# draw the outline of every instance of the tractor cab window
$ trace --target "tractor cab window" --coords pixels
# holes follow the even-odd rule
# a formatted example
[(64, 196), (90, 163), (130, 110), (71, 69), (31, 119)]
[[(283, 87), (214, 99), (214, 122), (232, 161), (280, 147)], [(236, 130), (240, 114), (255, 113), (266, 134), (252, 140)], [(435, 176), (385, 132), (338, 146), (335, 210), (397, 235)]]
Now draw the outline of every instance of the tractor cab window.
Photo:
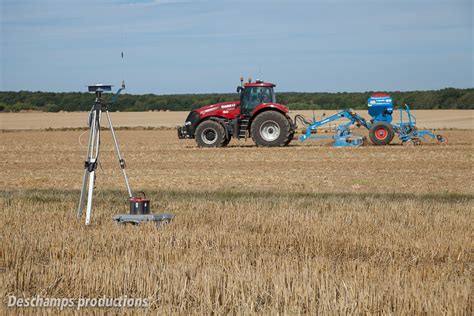
[(261, 103), (275, 103), (276, 101), (274, 91), (272, 87), (248, 87), (244, 89), (244, 90), (241, 96), (241, 100), (242, 108), (243, 112), (248, 113), (250, 112)]

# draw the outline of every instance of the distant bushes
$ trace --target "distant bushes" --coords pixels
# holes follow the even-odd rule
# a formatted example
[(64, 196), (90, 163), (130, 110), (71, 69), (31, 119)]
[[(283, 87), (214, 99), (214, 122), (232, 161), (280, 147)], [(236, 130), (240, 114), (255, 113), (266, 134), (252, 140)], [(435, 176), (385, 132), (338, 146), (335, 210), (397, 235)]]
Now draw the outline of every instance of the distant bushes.
[[(36, 110), (52, 112), (65, 111), (84, 111), (90, 109), (94, 99), (93, 95), (89, 93), (60, 93), (20, 91), (18, 92), (0, 92), (0, 111), (11, 112), (16, 112), (24, 110)], [(111, 107), (110, 111), (142, 111), (157, 110), (186, 111), (214, 103), (237, 100), (239, 95), (235, 94), (196, 94), (174, 95), (156, 95), (152, 94), (138, 95), (125, 94), (120, 96), (117, 103)], [(397, 106), (407, 103), (415, 109), (474, 109), (474, 89), (465, 89), (445, 88), (447, 89), (426, 91), (390, 92)], [(350, 108), (359, 109), (366, 108), (367, 98), (374, 92), (353, 92), (331, 93), (321, 92), (309, 93), (287, 92), (285, 93), (277, 93), (277, 99), (279, 103), (286, 104), (293, 110), (324, 109), (335, 109)], [(110, 94), (105, 97), (106, 101), (112, 99)]]

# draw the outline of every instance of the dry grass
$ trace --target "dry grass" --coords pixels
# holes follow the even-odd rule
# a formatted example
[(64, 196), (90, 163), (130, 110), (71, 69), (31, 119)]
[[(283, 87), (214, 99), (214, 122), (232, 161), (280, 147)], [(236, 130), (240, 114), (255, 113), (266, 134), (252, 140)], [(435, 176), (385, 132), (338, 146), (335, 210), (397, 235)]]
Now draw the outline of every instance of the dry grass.
[(117, 297), (125, 294), (131, 297), (147, 297), (158, 311), (187, 313), (268, 312), (294, 313), (303, 312), (320, 313), (339, 312), (428, 313), (470, 314), (471, 263), (470, 244), (472, 237), (470, 224), (472, 196), (345, 194), (273, 194), (261, 193), (157, 192), (152, 195), (160, 198), (161, 206), (178, 216), (171, 225), (158, 231), (153, 226), (135, 227), (118, 227), (110, 221), (111, 205), (121, 205), (121, 195), (115, 192), (99, 192), (93, 227), (86, 227), (74, 220), (72, 214), (77, 202), (77, 191), (34, 190), (19, 192), (11, 191), (3, 193), (2, 204), (7, 219), (2, 222), (3, 254), (2, 292), (33, 297), (37, 293), (47, 297)]
[(104, 133), (102, 159), (92, 225), (86, 228), (75, 217), (85, 149), (77, 142), (81, 131), (3, 133), (0, 144), (1, 178), (3, 190), (0, 197), (3, 218), (0, 225), (2, 237), (0, 278), (2, 298), (12, 294), (27, 297), (39, 294), (45, 297), (116, 297), (121, 295), (150, 298), (152, 310), (163, 313), (198, 314), (217, 313), (295, 313), (472, 314), (471, 300), (473, 196), (473, 133), (466, 131), (446, 131), (451, 143), (447, 146), (428, 145), (417, 147), (388, 146), (338, 150), (314, 142), (277, 149), (258, 148), (235, 142), (225, 149), (197, 149), (192, 141), (178, 142), (172, 131), (119, 131), (118, 136), (127, 160), (132, 185), (137, 189), (145, 189), (152, 198), (154, 212), (167, 211), (177, 215), (173, 223), (158, 230), (150, 224), (140, 227), (118, 227), (110, 219), (113, 214), (124, 212), (126, 207), (120, 175), (108, 132)]

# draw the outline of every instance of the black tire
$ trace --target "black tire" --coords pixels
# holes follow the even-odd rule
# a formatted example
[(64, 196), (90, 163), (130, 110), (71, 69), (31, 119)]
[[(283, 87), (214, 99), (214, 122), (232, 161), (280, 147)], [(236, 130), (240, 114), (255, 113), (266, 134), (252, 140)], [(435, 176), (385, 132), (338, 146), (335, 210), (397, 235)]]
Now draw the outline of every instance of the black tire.
[(222, 147), (226, 139), (224, 127), (220, 123), (210, 120), (208, 120), (201, 123), (197, 126), (195, 134), (195, 138), (196, 142), (199, 147)]
[(279, 112), (273, 110), (269, 110), (258, 114), (251, 124), (251, 137), (257, 146), (268, 147), (279, 147), (286, 146), (290, 142), (292, 137), (290, 137), (294, 131), (292, 129), (289, 121), (286, 116)]
[(223, 147), (227, 146), (230, 142), (231, 141), (231, 137), (229, 136), (228, 140), (227, 137), (222, 144), (222, 148)]
[(437, 134), (436, 137), (436, 141), (440, 144), (448, 144), (448, 141), (446, 137), (439, 134)]
[(371, 141), (374, 145), (387, 145), (393, 140), (395, 133), (393, 128), (391, 124), (384, 122), (376, 122), (372, 127), (369, 132), (369, 137)]
[(292, 132), (289, 136), (289, 137), (287, 141), (284, 146), (286, 146), (290, 144), (294, 137), (294, 134), (296, 133)]

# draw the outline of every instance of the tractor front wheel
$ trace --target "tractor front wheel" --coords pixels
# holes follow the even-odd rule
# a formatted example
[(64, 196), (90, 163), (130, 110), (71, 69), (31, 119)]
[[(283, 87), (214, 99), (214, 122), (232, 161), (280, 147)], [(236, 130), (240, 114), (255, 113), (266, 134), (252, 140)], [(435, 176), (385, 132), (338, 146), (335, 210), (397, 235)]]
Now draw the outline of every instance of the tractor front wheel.
[(391, 124), (384, 122), (376, 122), (372, 127), (369, 132), (369, 136), (371, 141), (374, 145), (386, 145), (390, 143), (393, 139), (395, 133), (393, 128)]
[(281, 113), (273, 110), (269, 110), (257, 115), (257, 116), (253, 121), (251, 125), (251, 137), (257, 146), (268, 147), (279, 147), (286, 146), (291, 140), (293, 132), (289, 120)]
[(199, 124), (197, 128), (196, 127), (195, 138), (196, 142), (199, 147), (221, 147), (226, 145), (225, 142), (226, 140), (224, 127), (220, 123), (211, 120), (207, 120)]
[(226, 138), (222, 144), (222, 148), (223, 147), (227, 146), (230, 142), (231, 141), (231, 137), (229, 135), (229, 138)]

